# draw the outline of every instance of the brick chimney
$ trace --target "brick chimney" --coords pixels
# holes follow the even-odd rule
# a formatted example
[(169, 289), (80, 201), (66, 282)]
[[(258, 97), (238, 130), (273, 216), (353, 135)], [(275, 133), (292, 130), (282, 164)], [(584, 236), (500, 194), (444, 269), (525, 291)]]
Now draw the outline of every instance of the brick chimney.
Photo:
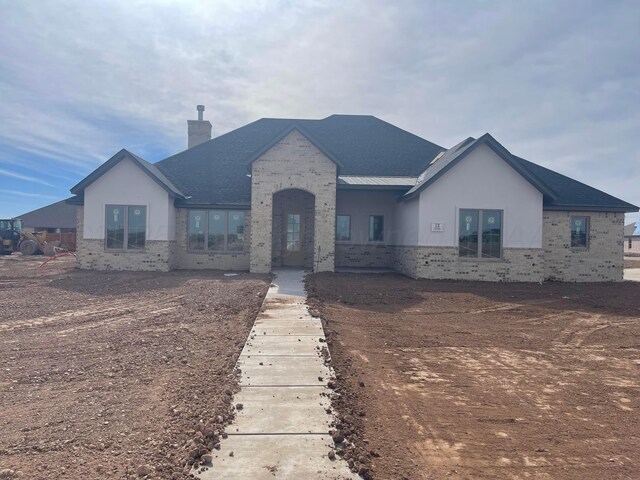
[(205, 109), (204, 105), (197, 105), (198, 116), (198, 120), (188, 120), (188, 148), (191, 148), (201, 143), (211, 140), (212, 124), (207, 120), (203, 120), (203, 113)]

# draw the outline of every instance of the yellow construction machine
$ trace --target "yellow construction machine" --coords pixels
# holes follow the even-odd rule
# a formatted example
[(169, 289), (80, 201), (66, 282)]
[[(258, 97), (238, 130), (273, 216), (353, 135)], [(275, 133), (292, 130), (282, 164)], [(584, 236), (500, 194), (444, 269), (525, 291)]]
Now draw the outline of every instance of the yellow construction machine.
[(9, 255), (15, 251), (19, 251), (24, 255), (33, 255), (40, 254), (53, 255), (59, 247), (53, 242), (46, 242), (47, 231), (37, 232), (26, 232), (22, 231), (22, 224), (20, 219), (0, 219), (0, 254)]

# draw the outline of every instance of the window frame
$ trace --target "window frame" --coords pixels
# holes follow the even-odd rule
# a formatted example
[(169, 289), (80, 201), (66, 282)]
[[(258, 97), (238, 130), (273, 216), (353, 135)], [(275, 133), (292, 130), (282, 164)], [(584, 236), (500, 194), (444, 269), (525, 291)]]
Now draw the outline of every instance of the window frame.
[[(351, 214), (337, 214), (336, 217), (336, 222), (335, 241), (338, 242), (351, 242), (352, 240), (352, 218)], [(347, 217), (349, 220), (349, 234), (347, 239), (339, 239), (338, 236), (338, 217)]]
[[(457, 246), (458, 250), (457, 259), (464, 261), (478, 261), (487, 262), (504, 261), (504, 222), (505, 220), (504, 209), (496, 208), (472, 208), (462, 207), (457, 209)], [(473, 257), (460, 255), (460, 216), (462, 210), (472, 210), (478, 212), (478, 251), (477, 256)], [(500, 238), (500, 257), (482, 257), (483, 232), (482, 228), (483, 220), (483, 215), (485, 211), (491, 211), (500, 212), (501, 219)]]
[[(229, 244), (228, 240), (229, 234), (229, 213), (242, 213), (243, 217), (242, 223), (243, 227), (243, 235), (245, 235), (246, 227), (246, 209), (203, 208), (191, 208), (187, 209), (186, 238), (187, 252), (197, 254), (239, 254), (246, 253), (247, 249), (246, 236), (243, 240), (242, 245), (242, 249), (228, 249)], [(210, 235), (209, 228), (210, 213), (215, 211), (224, 213), (224, 248), (213, 249), (209, 247), (209, 239)], [(190, 214), (193, 211), (203, 212), (204, 249), (195, 249), (191, 248), (189, 240)]]
[[(591, 220), (590, 216), (582, 215), (571, 215), (569, 225), (569, 237), (570, 249), (573, 251), (588, 251), (590, 247), (590, 234)], [(585, 236), (585, 245), (575, 246), (573, 244), (573, 227), (574, 219), (585, 219), (586, 223)]]
[[(385, 239), (385, 228), (386, 226), (385, 215), (381, 214), (369, 214), (368, 219), (367, 231), (368, 239), (368, 243), (384, 243)], [(373, 217), (382, 217), (382, 226), (381, 239), (379, 240), (372, 239), (371, 234), (371, 221)]]
[[(149, 209), (148, 205), (136, 204), (105, 204), (104, 214), (105, 212), (104, 221), (104, 250), (108, 252), (142, 252), (146, 251), (148, 236), (148, 213)], [(145, 231), (144, 229), (145, 239), (144, 246), (141, 248), (128, 248), (129, 224), (129, 208), (136, 208), (136, 207), (145, 209)], [(108, 220), (108, 212), (109, 208), (115, 208), (113, 207), (122, 208), (124, 213), (123, 246), (122, 248), (111, 248), (107, 246)]]

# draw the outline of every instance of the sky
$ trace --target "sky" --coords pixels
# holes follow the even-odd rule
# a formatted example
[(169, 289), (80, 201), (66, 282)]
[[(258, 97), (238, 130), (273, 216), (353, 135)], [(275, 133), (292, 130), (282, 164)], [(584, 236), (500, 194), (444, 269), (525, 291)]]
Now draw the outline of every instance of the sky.
[[(123, 147), (153, 163), (187, 148), (187, 119), (196, 119), (196, 104), (206, 104), (205, 119), (212, 121), (214, 137), (262, 117), (323, 118), (333, 113), (373, 115), (447, 148), (466, 138), (489, 132), (511, 152), (640, 206), (640, 3), (636, 0), (522, 1), (256, 0), (230, 1), (127, 0), (0, 0), (0, 218), (15, 216), (71, 195), (69, 189)], [(639, 219), (637, 214), (627, 216), (627, 221)]]

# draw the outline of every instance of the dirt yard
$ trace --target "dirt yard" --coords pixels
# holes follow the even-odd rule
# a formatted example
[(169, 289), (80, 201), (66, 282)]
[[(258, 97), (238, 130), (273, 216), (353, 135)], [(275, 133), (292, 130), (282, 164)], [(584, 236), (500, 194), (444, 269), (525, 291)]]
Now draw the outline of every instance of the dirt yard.
[(371, 464), (376, 479), (636, 479), (640, 478), (640, 283), (575, 285), (565, 284), (506, 284), (416, 281), (398, 275), (316, 274), (307, 283), (313, 308), (324, 318), (334, 365), (338, 376), (336, 390), (342, 395), (334, 403), (341, 416), (338, 426), (357, 446), (347, 454), (353, 462)]
[[(148, 478), (187, 478), (186, 462), (203, 447), (210, 448), (216, 441), (211, 432), (231, 420), (230, 403), (237, 384), (233, 368), (268, 285), (267, 277), (243, 274), (229, 278), (220, 273), (184, 271), (170, 274), (78, 271), (71, 259), (59, 259), (38, 270), (43, 257), (0, 256), (0, 478), (75, 479), (140, 478), (139, 474), (149, 473)], [(195, 430), (203, 431), (210, 429), (206, 437)]]

